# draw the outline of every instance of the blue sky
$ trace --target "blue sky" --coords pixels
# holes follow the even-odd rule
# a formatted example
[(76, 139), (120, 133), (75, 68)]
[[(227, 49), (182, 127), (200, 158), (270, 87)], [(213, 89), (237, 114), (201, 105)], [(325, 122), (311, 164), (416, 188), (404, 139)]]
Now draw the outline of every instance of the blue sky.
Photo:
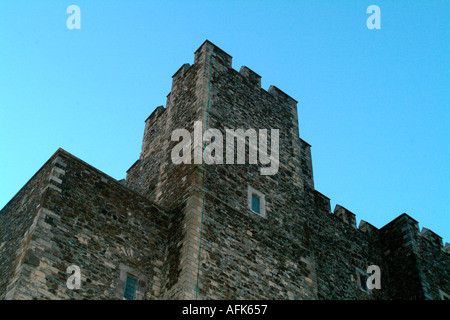
[[(358, 222), (363, 219), (380, 228), (405, 211), (419, 222), (421, 227), (429, 228), (450, 242), (450, 169), (449, 91), (450, 76), (449, 1), (118, 1), (1, 1), (0, 10), (0, 208), (6, 204), (57, 149), (61, 147), (119, 180), (139, 156), (145, 120), (157, 105), (164, 105), (171, 86), (171, 76), (184, 63), (193, 63), (194, 52), (206, 38), (233, 56), (233, 67), (238, 70), (244, 64), (261, 75), (263, 89), (275, 85), (299, 101), (300, 136), (311, 144), (316, 189), (330, 198), (333, 206), (337, 203), (354, 212)], [(81, 8), (81, 30), (68, 30), (66, 8), (73, 3)], [(373, 3), (381, 8), (381, 30), (368, 30), (366, 8)]]

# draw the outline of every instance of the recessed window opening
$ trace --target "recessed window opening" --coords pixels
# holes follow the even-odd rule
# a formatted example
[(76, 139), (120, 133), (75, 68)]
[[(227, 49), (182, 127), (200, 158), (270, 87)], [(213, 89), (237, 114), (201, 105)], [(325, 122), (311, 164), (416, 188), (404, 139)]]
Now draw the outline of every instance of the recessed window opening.
[(360, 286), (361, 290), (364, 290), (362, 291), (368, 292), (367, 283), (367, 276), (366, 276), (362, 274), (360, 274)]
[(367, 286), (367, 281), (369, 278), (368, 274), (362, 270), (357, 268), (356, 270), (357, 274), (357, 284), (360, 290), (370, 295), (372, 294), (372, 290)]
[(135, 278), (128, 275), (127, 276), (126, 282), (123, 299), (126, 300), (135, 300), (136, 296), (136, 292), (138, 280)]
[(252, 194), (252, 210), (257, 213), (260, 214), (260, 197), (255, 194)]
[(265, 195), (261, 192), (255, 189), (250, 186), (248, 186), (248, 209), (252, 211), (254, 213), (261, 216), (261, 217), (266, 218), (266, 206)]

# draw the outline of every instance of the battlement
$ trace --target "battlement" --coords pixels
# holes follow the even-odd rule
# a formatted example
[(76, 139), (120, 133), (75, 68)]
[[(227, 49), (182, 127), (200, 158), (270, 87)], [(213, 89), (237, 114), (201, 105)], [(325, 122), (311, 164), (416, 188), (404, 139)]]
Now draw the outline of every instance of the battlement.
[(210, 40), (205, 40), (203, 44), (195, 51), (195, 55), (194, 64), (198, 64), (206, 66), (210, 66), (211, 57), (213, 57), (214, 61), (219, 63), (228, 68), (232, 68), (232, 56), (227, 53), (223, 50), (209, 41)]
[(420, 236), (421, 236), (426, 239), (427, 239), (435, 245), (441, 247), (443, 247), (442, 238), (443, 237), (441, 237), (432, 231), (424, 227), (422, 227), (422, 231), (420, 232)]
[(389, 222), (380, 229), (377, 228), (368, 222), (361, 219), (357, 228), (356, 225), (356, 215), (352, 212), (342, 206), (337, 204), (332, 213), (331, 210), (330, 199), (316, 190), (314, 190), (314, 200), (317, 208), (319, 208), (322, 212), (331, 214), (338, 218), (343, 224), (356, 229), (371, 236), (377, 234), (381, 231), (385, 234), (403, 234), (403, 237), (406, 242), (412, 241), (415, 236), (425, 239), (435, 246), (440, 248), (450, 254), (450, 244), (448, 243), (443, 244), (442, 237), (425, 227), (420, 231), (418, 222), (414, 219), (405, 213), (403, 213), (393, 220)]
[(356, 215), (350, 211), (343, 207), (339, 205), (336, 205), (333, 213), (345, 223), (352, 227), (356, 228)]
[[(207, 39), (195, 52), (194, 64), (198, 64), (203, 66), (208, 69), (212, 58), (213, 63), (217, 63), (223, 67), (219, 69), (226, 70), (232, 67), (232, 56), (209, 41)], [(245, 79), (257, 89), (261, 89), (261, 76), (246, 66), (242, 66), (239, 72)], [(270, 94), (278, 100), (288, 101), (295, 105), (299, 102), (278, 88), (274, 85), (270, 85), (268, 90), (266, 92)], [(185, 64), (174, 74), (183, 73), (189, 65)]]
[(147, 123), (151, 123), (155, 121), (166, 109), (165, 110), (164, 106), (157, 106), (154, 111), (149, 115), (145, 121)]
[(391, 236), (395, 234), (401, 234), (406, 245), (412, 244), (417, 242), (417, 240), (424, 239), (435, 248), (439, 248), (444, 251), (448, 252), (446, 248), (443, 244), (442, 237), (427, 228), (423, 227), (420, 232), (419, 224), (417, 221), (405, 213), (403, 213), (398, 217), (390, 222), (380, 229), (386, 236)]
[(185, 63), (173, 74), (172, 78), (182, 77), (190, 67), (191, 65), (189, 63)]
[(247, 67), (246, 66), (242, 66), (239, 72), (245, 78), (258, 89), (261, 88), (261, 76), (256, 73)]
[[(232, 68), (232, 56), (230, 55), (208, 40), (206, 40), (195, 52), (194, 65), (199, 65), (204, 67), (206, 72), (209, 72), (210, 63), (212, 62), (218, 70), (225, 71)], [(256, 89), (261, 89), (272, 96), (276, 99), (289, 102), (296, 105), (299, 102), (278, 88), (274, 85), (270, 85), (267, 91), (261, 88), (261, 76), (246, 66), (242, 66), (238, 72), (233, 69), (251, 84)], [(186, 71), (190, 68), (190, 64), (184, 64), (174, 75), (173, 77), (179, 77), (185, 74)]]
[(330, 199), (318, 191), (314, 189), (315, 203), (316, 207), (320, 209), (323, 213), (332, 215), (339, 219), (336, 221), (341, 221), (345, 225), (352, 228), (356, 229), (370, 236), (372, 236), (378, 233), (379, 229), (367, 222), (363, 220), (361, 220), (357, 228), (356, 225), (356, 215), (349, 210), (340, 205), (337, 204), (332, 213)]
[(331, 213), (331, 209), (330, 198), (329, 198), (318, 191), (316, 190), (314, 190), (314, 200), (316, 207), (317, 207), (323, 212), (327, 213)]
[(298, 101), (291, 97), (283, 91), (277, 87), (271, 84), (267, 92), (269, 93), (276, 98), (281, 100), (285, 100), (288, 101), (293, 104), (297, 104), (298, 102)]
[(370, 235), (372, 235), (379, 231), (380, 230), (371, 224), (363, 220), (361, 220), (358, 227), (359, 230)]

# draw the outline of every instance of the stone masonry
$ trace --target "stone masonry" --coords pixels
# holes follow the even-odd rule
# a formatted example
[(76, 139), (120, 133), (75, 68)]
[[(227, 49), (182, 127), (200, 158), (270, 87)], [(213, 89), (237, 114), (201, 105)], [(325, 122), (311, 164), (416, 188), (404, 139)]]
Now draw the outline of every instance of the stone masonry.
[[(146, 119), (141, 156), (128, 170), (126, 180), (117, 181), (62, 149), (57, 151), (0, 212), (0, 299), (123, 299), (127, 274), (137, 279), (135, 299), (446, 299), (450, 296), (450, 245), (442, 245), (442, 238), (426, 228), (419, 230), (418, 222), (404, 213), (380, 229), (362, 220), (357, 228), (355, 214), (338, 204), (331, 212), (329, 199), (314, 189), (311, 146), (300, 138), (296, 101), (273, 85), (267, 90), (261, 89), (261, 77), (244, 65), (239, 72), (232, 68), (232, 57), (206, 40), (196, 52), (193, 65), (184, 64), (174, 75), (166, 107), (160, 106)], [(278, 129), (280, 142), (278, 174), (260, 175), (260, 164), (173, 164), (170, 151), (179, 143), (170, 139), (174, 129), (187, 129), (194, 136), (194, 122), (201, 122), (203, 130), (213, 128), (226, 135), (225, 129)], [(362, 285), (370, 265), (377, 265), (381, 271), (381, 288), (369, 290)], [(67, 268), (72, 265), (80, 266), (82, 288), (70, 290), (67, 286)], [(255, 213), (249, 205), (250, 189), (264, 196), (265, 215)], [(191, 154), (202, 154), (202, 141)], [(246, 155), (252, 148), (247, 140)]]

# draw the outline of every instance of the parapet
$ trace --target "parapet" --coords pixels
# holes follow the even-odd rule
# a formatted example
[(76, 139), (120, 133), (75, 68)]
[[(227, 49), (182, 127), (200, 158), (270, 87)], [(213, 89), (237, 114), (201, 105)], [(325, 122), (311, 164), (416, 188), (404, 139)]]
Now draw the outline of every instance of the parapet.
[(173, 75), (172, 77), (172, 81), (171, 92), (166, 96), (168, 97), (171, 95), (170, 94), (178, 89), (178, 86), (182, 85), (184, 77), (190, 68), (192, 66), (188, 63), (184, 63)]
[(298, 101), (294, 99), (284, 92), (275, 86), (274, 85), (270, 85), (268, 92), (269, 93), (276, 98), (280, 100), (284, 100), (296, 105), (297, 105)]
[(314, 190), (314, 197), (316, 205), (316, 206), (322, 210), (327, 213), (331, 213), (331, 210), (330, 199), (321, 193), (316, 190)]
[(242, 66), (239, 72), (245, 78), (252, 84), (256, 87), (259, 88), (261, 88), (261, 76), (256, 73), (247, 67), (246, 66)]
[(145, 121), (145, 123), (151, 123), (155, 121), (165, 110), (164, 106), (158, 106), (149, 116)]
[[(232, 68), (232, 56), (230, 55), (208, 40), (205, 40), (201, 46), (195, 51), (194, 65), (199, 66), (204, 70), (205, 74), (209, 74), (210, 65), (211, 61), (215, 72), (223, 72), (232, 69), (238, 73), (257, 89), (261, 89), (261, 76), (246, 66), (242, 66), (239, 72), (233, 69)], [(299, 102), (272, 84), (268, 90), (261, 90), (261, 92), (267, 93), (280, 102), (295, 107), (293, 110), (296, 116), (296, 108)], [(192, 67), (188, 64), (185, 64), (173, 74), (172, 90), (173, 91), (177, 79), (182, 78), (185, 73)]]
[(195, 51), (195, 55), (194, 64), (202, 64), (208, 67), (210, 62), (210, 58), (212, 55), (214, 62), (218, 62), (224, 66), (231, 68), (232, 66), (232, 56), (227, 53), (209, 41), (210, 40), (205, 40), (205, 42)]
[(405, 213), (403, 213), (398, 217), (390, 222), (380, 229), (383, 233), (385, 237), (389, 238), (398, 234), (402, 234), (403, 241), (407, 244), (415, 243), (419, 238), (425, 239), (434, 246), (432, 247), (441, 248), (444, 252), (450, 253), (450, 247), (447, 243), (444, 248), (442, 237), (427, 228), (423, 227), (421, 232), (419, 228), (419, 223), (414, 219)]
[(444, 250), (446, 253), (450, 254), (450, 243), (445, 243)]
[(190, 68), (190, 64), (188, 63), (183, 64), (177, 71), (176, 71), (172, 77), (172, 78), (176, 78), (181, 76), (182, 77), (186, 71)]
[(311, 148), (311, 145), (307, 142), (301, 138), (300, 139), (300, 140), (302, 144), (303, 147), (306, 148)]
[(378, 228), (377, 228), (371, 224), (363, 220), (361, 220), (358, 227), (359, 230), (369, 235), (376, 233), (378, 230)]
[(432, 231), (424, 227), (423, 227), (421, 232), (420, 234), (422, 237), (427, 239), (436, 245), (436, 246), (443, 247), (442, 237), (441, 237)]
[(402, 213), (402, 214), (381, 228), (381, 230), (395, 230), (404, 231), (408, 230), (414, 233), (419, 233), (419, 229), (418, 222), (414, 219), (405, 213)]
[(356, 228), (356, 215), (345, 208), (339, 205), (336, 205), (333, 213), (345, 223), (355, 228)]
[[(386, 241), (391, 241), (391, 239), (401, 239), (401, 242), (406, 246), (414, 243), (418, 244), (417, 240), (424, 239), (434, 248), (438, 248), (450, 255), (450, 244), (448, 243), (443, 244), (442, 237), (430, 230), (423, 227), (421, 232), (420, 230), (418, 222), (414, 219), (405, 213), (403, 213), (379, 229), (366, 221), (361, 220), (357, 229), (371, 237), (374, 235), (380, 234)], [(340, 205), (336, 205), (333, 214), (345, 224), (353, 228), (356, 228), (356, 218), (355, 214)], [(330, 204), (330, 199), (315, 190), (314, 191), (314, 196), (316, 205), (319, 209), (326, 211)], [(427, 250), (425, 246), (421, 250)]]

